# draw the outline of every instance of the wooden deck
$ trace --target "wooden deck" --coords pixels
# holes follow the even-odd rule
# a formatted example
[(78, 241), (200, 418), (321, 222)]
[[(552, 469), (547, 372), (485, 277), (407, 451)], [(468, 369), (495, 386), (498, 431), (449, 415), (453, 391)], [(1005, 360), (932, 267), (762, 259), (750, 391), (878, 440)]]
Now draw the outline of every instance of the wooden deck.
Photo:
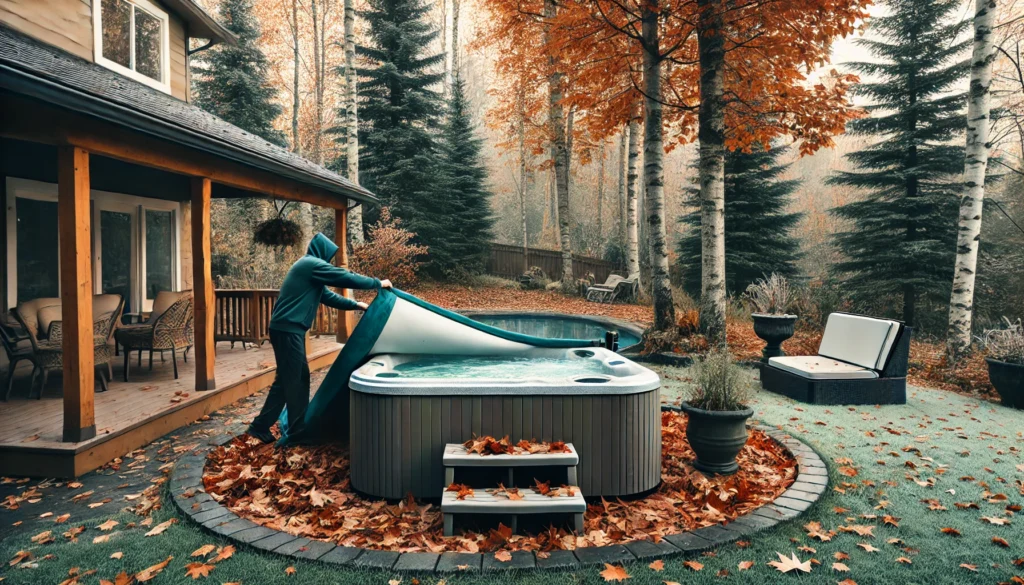
[[(191, 354), (188, 364), (179, 363), (179, 378), (174, 380), (171, 364), (155, 356), (153, 370), (149, 371), (145, 356), (140, 369), (133, 353), (129, 382), (123, 382), (121, 357), (114, 364), (114, 377), (108, 392), (95, 394), (96, 438), (77, 443), (61, 442), (63, 409), (60, 376), (53, 376), (41, 400), (26, 398), (28, 390), (27, 370), (21, 373), (9, 402), (0, 403), (0, 475), (59, 477), (78, 476), (222, 407), (271, 385), (276, 367), (271, 345), (243, 350), (241, 344), (217, 343), (216, 368), (217, 389), (199, 392), (194, 389), (194, 361)], [(309, 359), (311, 370), (329, 366), (335, 359), (342, 346), (334, 342), (334, 336), (311, 339)]]

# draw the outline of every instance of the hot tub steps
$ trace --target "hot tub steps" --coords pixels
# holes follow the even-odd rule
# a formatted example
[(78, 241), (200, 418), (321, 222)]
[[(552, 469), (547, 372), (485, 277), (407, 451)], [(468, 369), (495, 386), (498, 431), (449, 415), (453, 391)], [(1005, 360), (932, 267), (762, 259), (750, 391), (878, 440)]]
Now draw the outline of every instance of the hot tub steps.
[[(517, 530), (518, 517), (524, 515), (555, 514), (572, 514), (575, 531), (583, 532), (583, 516), (586, 510), (586, 502), (577, 484), (577, 470), (579, 456), (572, 444), (566, 444), (567, 453), (542, 453), (511, 455), (507, 454), (485, 455), (469, 453), (462, 444), (446, 444), (442, 461), (445, 467), (446, 490), (442, 495), (441, 507), (444, 519), (444, 536), (452, 536), (454, 531), (454, 515), (459, 514), (495, 514), (509, 516), (513, 532)], [(447, 490), (455, 481), (457, 468), (500, 470), (505, 472), (503, 486), (509, 486), (505, 490), (468, 485), (474, 492), (459, 499), (459, 492)], [(515, 468), (537, 470), (535, 468), (564, 469), (567, 489), (552, 485), (555, 496), (543, 494), (536, 489), (525, 487), (516, 487)]]

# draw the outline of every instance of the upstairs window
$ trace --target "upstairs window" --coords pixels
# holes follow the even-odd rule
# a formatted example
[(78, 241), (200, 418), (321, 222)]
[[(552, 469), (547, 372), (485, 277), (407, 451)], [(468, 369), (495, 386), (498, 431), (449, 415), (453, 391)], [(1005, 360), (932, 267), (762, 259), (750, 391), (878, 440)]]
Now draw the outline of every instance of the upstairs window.
[(170, 93), (169, 74), (169, 34), (167, 13), (147, 0), (94, 0), (94, 27), (95, 57), (97, 62), (109, 68), (164, 92)]

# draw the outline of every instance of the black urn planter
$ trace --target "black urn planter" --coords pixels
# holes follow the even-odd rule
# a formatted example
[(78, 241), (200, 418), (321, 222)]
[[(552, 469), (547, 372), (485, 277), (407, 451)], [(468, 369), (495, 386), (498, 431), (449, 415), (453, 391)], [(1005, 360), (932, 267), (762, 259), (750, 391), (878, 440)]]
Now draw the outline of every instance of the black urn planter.
[(1000, 361), (990, 358), (986, 358), (990, 381), (1000, 395), (1003, 405), (1014, 408), (1024, 409), (1024, 365)]
[(775, 315), (755, 313), (752, 315), (754, 326), (754, 330), (758, 337), (764, 340), (766, 344), (762, 351), (762, 362), (767, 363), (769, 358), (774, 357), (784, 356), (785, 354), (781, 347), (781, 343), (793, 336), (797, 315)]
[(686, 432), (687, 438), (697, 457), (695, 468), (706, 473), (733, 474), (739, 469), (735, 458), (749, 439), (745, 421), (753, 415), (753, 410), (748, 408), (740, 411), (710, 411), (694, 407), (684, 401), (680, 408), (689, 415)]

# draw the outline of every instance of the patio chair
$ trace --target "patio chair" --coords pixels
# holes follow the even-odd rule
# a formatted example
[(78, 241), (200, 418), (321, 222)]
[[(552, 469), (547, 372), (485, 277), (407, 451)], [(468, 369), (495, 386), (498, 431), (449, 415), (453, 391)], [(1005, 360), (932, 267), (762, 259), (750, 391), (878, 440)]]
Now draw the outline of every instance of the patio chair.
[[(37, 373), (42, 375), (37, 398), (41, 400), (50, 372), (63, 370), (62, 319), (61, 301), (57, 298), (42, 298), (18, 304), (15, 310), (15, 316), (28, 335), (32, 346), (32, 355), (31, 360), (34, 365), (31, 381), (33, 387)], [(111, 335), (119, 319), (124, 306), (124, 299), (118, 294), (102, 294), (93, 296), (93, 339), (94, 363), (102, 392), (108, 390), (107, 379), (112, 376), (111, 363), (113, 356), (113, 348), (109, 343)], [(39, 335), (44, 330), (46, 335)]]
[(586, 295), (586, 300), (594, 302), (610, 302), (619, 284), (625, 280), (622, 276), (614, 274), (610, 274), (604, 283), (591, 286), (587, 288)]
[(172, 359), (174, 378), (178, 379), (178, 373), (176, 359), (178, 350), (186, 351), (192, 345), (192, 336), (189, 330), (193, 321), (193, 302), (191, 291), (186, 291), (187, 296), (181, 296), (149, 323), (120, 327), (115, 333), (115, 342), (124, 348), (124, 380), (128, 382), (130, 367), (130, 352), (139, 350), (138, 367), (142, 365), (142, 350), (149, 350), (149, 367), (152, 371), (154, 351), (162, 352), (170, 350)]
[(833, 313), (829, 316), (817, 355), (772, 357), (762, 369), (761, 384), (764, 389), (804, 402), (816, 404), (854, 405), (875, 404), (906, 404), (906, 379), (912, 328), (901, 322), (845, 313)]
[(8, 364), (8, 370), (5, 388), (4, 402), (8, 401), (13, 385), (15, 368), (20, 361), (31, 361), (32, 355), (32, 345), (28, 335), (17, 323), (14, 318), (5, 314), (0, 321), (0, 342), (7, 356)]

